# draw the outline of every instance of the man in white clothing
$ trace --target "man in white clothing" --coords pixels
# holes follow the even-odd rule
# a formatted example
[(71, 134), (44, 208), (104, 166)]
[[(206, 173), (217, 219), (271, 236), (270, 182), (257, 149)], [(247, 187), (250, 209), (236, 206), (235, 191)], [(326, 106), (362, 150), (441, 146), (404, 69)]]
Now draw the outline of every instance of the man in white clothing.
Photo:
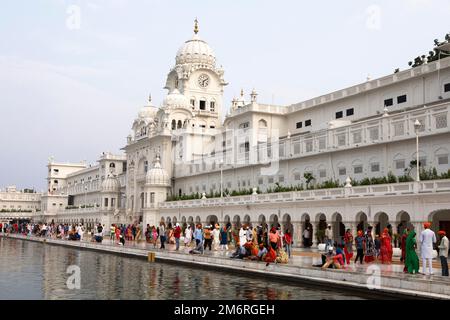
[(247, 235), (246, 230), (245, 231), (243, 225), (240, 229), (239, 234), (239, 238), (240, 246), (242, 247), (246, 244), (247, 240), (247, 236), (245, 235)]
[(422, 261), (422, 273), (426, 275), (426, 264), (428, 261), (429, 269), (429, 274), (432, 275), (433, 273), (432, 268), (433, 248), (433, 244), (437, 242), (435, 233), (431, 229), (430, 231), (431, 223), (426, 221), (424, 224), (424, 229), (421, 233), (420, 238), (421, 249)]

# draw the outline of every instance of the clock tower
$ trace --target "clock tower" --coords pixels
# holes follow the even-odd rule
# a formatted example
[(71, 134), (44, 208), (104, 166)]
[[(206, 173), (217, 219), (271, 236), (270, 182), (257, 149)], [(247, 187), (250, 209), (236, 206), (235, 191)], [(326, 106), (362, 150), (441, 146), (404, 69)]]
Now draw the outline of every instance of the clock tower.
[(216, 58), (212, 49), (205, 41), (200, 39), (198, 35), (198, 21), (195, 20), (194, 34), (192, 38), (184, 43), (177, 53), (175, 66), (169, 73), (167, 79), (165, 88), (169, 90), (169, 95), (176, 89), (189, 100), (190, 107), (194, 115), (190, 125), (199, 128), (218, 128), (221, 124), (222, 119), (223, 91), (225, 85), (227, 85), (224, 79), (224, 70), (220, 67), (216, 67)]

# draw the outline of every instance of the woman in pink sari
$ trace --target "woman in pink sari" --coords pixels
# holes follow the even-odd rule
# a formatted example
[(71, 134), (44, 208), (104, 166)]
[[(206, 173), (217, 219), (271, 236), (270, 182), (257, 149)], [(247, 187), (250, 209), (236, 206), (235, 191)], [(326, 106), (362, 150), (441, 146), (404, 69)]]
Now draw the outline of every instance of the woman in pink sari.
[(393, 251), (391, 242), (391, 238), (389, 235), (388, 230), (389, 229), (385, 228), (382, 233), (380, 241), (381, 241), (381, 251), (380, 249), (381, 262), (384, 264), (390, 264), (392, 261), (392, 257)]

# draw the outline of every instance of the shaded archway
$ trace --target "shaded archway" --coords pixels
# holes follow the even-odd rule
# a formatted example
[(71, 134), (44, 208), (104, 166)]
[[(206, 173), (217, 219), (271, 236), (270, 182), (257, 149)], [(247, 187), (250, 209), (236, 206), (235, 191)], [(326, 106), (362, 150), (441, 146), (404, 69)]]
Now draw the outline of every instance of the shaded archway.
[(241, 226), (241, 222), (240, 217), (239, 215), (235, 215), (233, 218), (233, 224), (236, 228), (240, 228)]
[(318, 242), (319, 243), (324, 243), (325, 237), (325, 229), (327, 228), (327, 224), (326, 215), (323, 213), (318, 213), (315, 220), (316, 222), (316, 231), (315, 235)]
[(193, 216), (189, 216), (187, 220), (187, 224), (191, 226), (192, 229), (194, 226), (194, 220)]
[(313, 242), (314, 231), (314, 227), (312, 223), (311, 222), (310, 215), (306, 213), (304, 213), (301, 217), (302, 227), (302, 231), (301, 238), (302, 236), (303, 247), (308, 248), (312, 246)]
[(243, 220), (243, 224), (246, 226), (252, 227), (251, 226), (251, 219), (249, 215), (245, 215)]
[(196, 224), (200, 224), (201, 223), (201, 219), (200, 216), (196, 216), (195, 221)]
[(342, 215), (337, 212), (333, 214), (332, 219), (332, 226), (334, 241), (335, 241), (339, 244), (343, 244), (343, 240), (345, 232), (345, 226), (342, 221)]
[(375, 235), (381, 235), (381, 234), (384, 229), (384, 228), (388, 227), (389, 223), (389, 219), (388, 215), (384, 212), (379, 212), (375, 215), (374, 219), (376, 224), (375, 227)]
[(437, 231), (442, 230), (446, 231), (447, 237), (449, 237), (450, 233), (450, 209), (441, 209), (431, 212), (429, 216), (428, 215), (428, 219), (432, 224), (432, 225), (431, 229), (437, 233)]
[(277, 228), (280, 226), (278, 219), (278, 215), (276, 214), (272, 214), (270, 217), (269, 222), (270, 228), (274, 227)]
[(283, 232), (287, 232), (285, 231), (289, 230), (292, 237), (294, 234), (294, 227), (291, 221), (291, 216), (287, 213), (283, 215), (282, 220), (282, 228)]
[(397, 234), (401, 236), (406, 228), (411, 228), (410, 216), (407, 212), (402, 210), (397, 215), (396, 220), (398, 224), (397, 225)]
[(226, 226), (230, 226), (231, 219), (229, 215), (225, 215), (224, 220), (225, 227)]
[(207, 225), (215, 226), (214, 225), (219, 221), (217, 216), (213, 215), (211, 215), (207, 217), (206, 220)]
[(367, 216), (364, 212), (360, 211), (356, 216), (356, 232), (359, 231), (363, 231), (363, 232), (367, 229), (368, 225), (367, 219), (368, 220)]

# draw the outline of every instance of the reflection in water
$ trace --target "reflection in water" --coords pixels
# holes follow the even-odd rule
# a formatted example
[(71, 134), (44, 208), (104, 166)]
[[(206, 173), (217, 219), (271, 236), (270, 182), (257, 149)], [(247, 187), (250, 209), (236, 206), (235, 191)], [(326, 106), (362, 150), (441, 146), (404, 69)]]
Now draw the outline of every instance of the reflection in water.
[[(160, 263), (149, 263), (144, 260), (85, 250), (81, 250), (26, 241), (0, 238), (0, 299), (163, 299), (198, 299), (202, 300), (221, 299), (244, 299), (249, 300), (270, 299), (358, 299), (358, 297), (341, 293), (265, 280), (263, 275), (258, 275), (259, 278), (250, 278), (240, 275), (191, 267)], [(66, 283), (69, 276), (66, 272), (69, 265), (78, 265), (81, 270), (81, 290), (71, 290), (67, 288)]]

